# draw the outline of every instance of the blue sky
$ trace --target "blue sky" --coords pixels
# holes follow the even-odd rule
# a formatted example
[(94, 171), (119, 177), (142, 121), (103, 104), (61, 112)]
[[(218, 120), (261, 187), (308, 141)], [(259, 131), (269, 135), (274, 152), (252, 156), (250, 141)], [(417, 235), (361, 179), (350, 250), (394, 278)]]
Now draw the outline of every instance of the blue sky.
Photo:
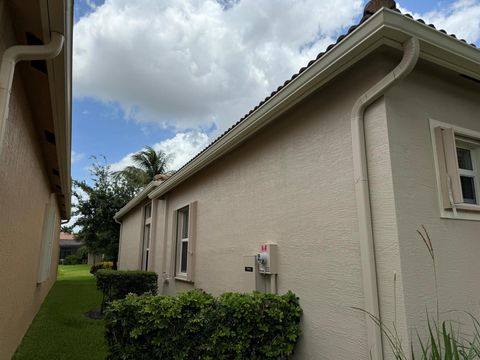
[[(77, 0), (75, 4), (72, 175), (74, 179), (87, 179), (91, 155), (104, 155), (115, 170), (129, 164), (129, 155), (148, 145), (173, 154), (172, 169), (180, 166), (292, 74), (322, 50), (350, 25), (357, 22), (365, 2), (360, 0), (319, 2), (315, 0), (291, 2), (284, 0), (222, 0), (223, 7), (212, 0), (163, 0), (109, 0), (105, 2), (92, 0)], [(480, 45), (480, 0), (434, 1), (405, 0), (397, 3), (402, 8), (470, 41)]]

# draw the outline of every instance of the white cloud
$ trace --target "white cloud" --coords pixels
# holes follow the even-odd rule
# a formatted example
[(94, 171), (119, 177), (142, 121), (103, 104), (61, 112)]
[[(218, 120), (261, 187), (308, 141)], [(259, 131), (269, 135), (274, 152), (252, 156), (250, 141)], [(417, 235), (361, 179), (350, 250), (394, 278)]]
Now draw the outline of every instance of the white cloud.
[[(167, 167), (171, 170), (176, 170), (182, 166), (200, 151), (207, 146), (209, 142), (209, 138), (205, 133), (197, 132), (182, 132), (176, 134), (173, 138), (167, 139), (152, 146), (156, 151), (160, 150), (172, 156)], [(118, 162), (111, 164), (111, 171), (118, 171), (124, 169), (126, 166), (133, 165), (131, 157), (134, 153), (130, 153), (123, 158)]]
[(71, 162), (72, 164), (77, 162), (85, 158), (85, 154), (76, 152), (73, 150), (72, 149), (71, 156)]
[(74, 31), (74, 92), (76, 97), (92, 97), (121, 106), (126, 118), (141, 122), (153, 121), (179, 129), (205, 128), (214, 124), (221, 131), (230, 125), (334, 40), (342, 28), (354, 22), (354, 17), (361, 12), (363, 0), (344, 1), (290, 0), (260, 1), (256, 0), (224, 1), (202, 0), (108, 0), (76, 23)]
[(444, 29), (450, 34), (455, 34), (458, 38), (462, 38), (471, 43), (477, 43), (480, 39), (480, 0), (457, 0), (448, 6), (436, 10), (421, 14), (417, 13), (413, 13), (408, 10), (398, 6), (403, 13), (410, 13), (416, 18), (421, 18), (428, 23), (432, 23), (439, 29)]
[[(144, 123), (154, 122), (177, 129), (177, 136), (154, 145), (154, 147), (176, 155), (170, 165), (176, 170), (206, 145), (209, 139), (204, 130), (214, 125), (217, 134), (222, 132), (296, 71), (336, 38), (343, 28), (354, 23), (356, 16), (360, 15), (365, 1), (273, 0), (268, 1), (248, 0), (106, 0), (104, 4), (98, 6), (89, 1), (91, 11), (77, 22), (74, 29), (74, 93), (76, 97), (91, 97), (111, 105), (118, 105), (126, 119)], [(480, 41), (480, 0), (456, 0), (451, 5), (430, 12), (414, 15), (471, 42)], [(130, 154), (111, 166), (114, 171), (131, 164)]]

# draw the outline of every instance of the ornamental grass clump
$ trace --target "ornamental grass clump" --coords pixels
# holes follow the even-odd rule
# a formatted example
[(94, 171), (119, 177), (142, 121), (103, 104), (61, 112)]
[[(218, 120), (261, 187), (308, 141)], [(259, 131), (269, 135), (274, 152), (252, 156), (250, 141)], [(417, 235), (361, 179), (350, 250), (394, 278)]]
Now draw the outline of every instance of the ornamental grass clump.
[(302, 312), (296, 296), (290, 292), (284, 295), (279, 295), (256, 293), (249, 294), (227, 293), (217, 298), (200, 290), (192, 290), (175, 296), (129, 295), (124, 300), (112, 301), (105, 313), (106, 329), (106, 340), (109, 351), (109, 359), (139, 360), (146, 359), (201, 359), (205, 360), (224, 359), (286, 359), (292, 354), (300, 333), (299, 325)]

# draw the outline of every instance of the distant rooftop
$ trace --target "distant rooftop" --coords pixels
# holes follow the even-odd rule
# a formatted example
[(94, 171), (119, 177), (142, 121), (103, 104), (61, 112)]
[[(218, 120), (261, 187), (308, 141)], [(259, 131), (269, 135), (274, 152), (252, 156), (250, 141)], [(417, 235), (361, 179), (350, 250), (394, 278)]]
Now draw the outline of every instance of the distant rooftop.
[(60, 240), (63, 241), (76, 241), (76, 239), (74, 234), (64, 233), (66, 232), (60, 232)]

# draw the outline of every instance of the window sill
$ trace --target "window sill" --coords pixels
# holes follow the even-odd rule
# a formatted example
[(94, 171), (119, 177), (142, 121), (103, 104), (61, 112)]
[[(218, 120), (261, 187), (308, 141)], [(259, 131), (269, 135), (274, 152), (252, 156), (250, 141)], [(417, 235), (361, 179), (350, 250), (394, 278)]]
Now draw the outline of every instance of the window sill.
[(480, 205), (474, 204), (457, 204), (456, 206), (457, 210), (461, 210), (470, 211), (480, 212)]
[(178, 275), (174, 277), (175, 280), (191, 284), (194, 284), (194, 281), (190, 280), (189, 280), (184, 276), (183, 276)]
[(457, 204), (456, 207), (457, 213), (455, 214), (452, 209), (443, 209), (441, 212), (441, 218), (450, 219), (466, 220), (475, 221), (480, 221), (480, 205), (468, 204)]

